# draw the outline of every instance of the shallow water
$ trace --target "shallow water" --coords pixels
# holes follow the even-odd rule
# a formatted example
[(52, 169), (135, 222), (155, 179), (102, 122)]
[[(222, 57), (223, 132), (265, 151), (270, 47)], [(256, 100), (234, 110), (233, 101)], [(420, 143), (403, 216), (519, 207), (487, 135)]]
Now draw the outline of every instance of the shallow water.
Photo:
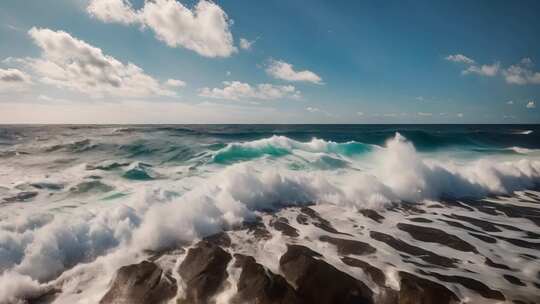
[[(280, 212), (283, 206), (316, 204), (336, 218), (335, 207), (343, 213), (368, 208), (382, 211), (395, 202), (429, 202), (479, 199), (537, 189), (540, 184), (540, 127), (519, 125), (399, 126), (371, 126), (307, 125), (303, 126), (267, 125), (163, 125), (157, 126), (4, 126), (0, 128), (0, 292), (0, 303), (22, 298), (48, 284), (63, 285), (65, 303), (102, 296), (108, 280), (117, 267), (138, 260), (148, 250), (160, 250), (186, 243), (255, 218), (261, 210)], [(527, 222), (522, 229), (540, 234), (539, 227)], [(526, 261), (529, 268), (539, 269), (537, 262)], [(440, 229), (451, 232), (455, 227), (444, 225)], [(75, 291), (82, 288), (86, 293), (77, 297)], [(525, 274), (524, 278), (533, 278), (535, 274)]]

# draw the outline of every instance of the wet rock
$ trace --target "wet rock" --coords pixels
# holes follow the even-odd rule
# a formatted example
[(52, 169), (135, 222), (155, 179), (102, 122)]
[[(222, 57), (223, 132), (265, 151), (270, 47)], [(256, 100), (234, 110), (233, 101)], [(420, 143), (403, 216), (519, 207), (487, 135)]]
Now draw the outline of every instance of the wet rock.
[(113, 187), (109, 185), (105, 184), (98, 180), (94, 180), (90, 181), (87, 181), (80, 183), (75, 186), (70, 188), (69, 191), (75, 194), (82, 194), (98, 192), (105, 193), (114, 190), (114, 187)]
[(99, 304), (143, 304), (164, 303), (176, 296), (177, 288), (176, 281), (172, 276), (163, 273), (162, 269), (158, 267), (154, 262), (144, 261), (140, 263), (121, 267), (118, 271), (109, 290), (101, 300)]
[(477, 233), (482, 233), (482, 232), (478, 230), (467, 226), (455, 221), (447, 220), (440, 219), (440, 221), (445, 223), (449, 225), (454, 227), (463, 229), (469, 231)]
[(487, 243), (497, 243), (497, 240), (495, 238), (488, 236), (484, 234), (472, 233), (470, 233), (468, 234), (483, 241)]
[(447, 233), (439, 229), (434, 228), (403, 223), (398, 223), (396, 228), (407, 232), (415, 239), (423, 242), (436, 243), (447, 246), (456, 250), (467, 252), (471, 252), (476, 253), (478, 252), (476, 248), (468, 243), (453, 235)]
[(320, 241), (326, 242), (332, 244), (336, 246), (339, 254), (342, 255), (350, 255), (348, 254), (363, 255), (375, 253), (377, 249), (368, 244), (360, 241), (344, 239), (331, 237), (326, 235), (319, 237)]
[(283, 234), (290, 237), (298, 237), (299, 235), (298, 230), (295, 228), (289, 225), (288, 220), (285, 218), (281, 217), (279, 218), (274, 220), (270, 223), (272, 227)]
[(493, 261), (489, 258), (486, 257), (485, 264), (486, 265), (491, 267), (496, 268), (507, 270), (511, 270), (511, 268), (506, 265), (497, 263)]
[(444, 286), (440, 284), (414, 275), (406, 272), (399, 272), (400, 279), (399, 304), (444, 304), (457, 303), (459, 298), (454, 293)]
[(516, 246), (524, 248), (537, 250), (540, 251), (540, 243), (536, 242), (532, 242), (524, 240), (512, 238), (497, 236), (498, 239), (501, 239)]
[(53, 303), (56, 298), (61, 291), (60, 289), (52, 288), (48, 288), (41, 293), (37, 295), (35, 295), (29, 298), (26, 298), (24, 303), (31, 304), (46, 304)]
[(205, 237), (203, 240), (218, 246), (226, 248), (231, 246), (231, 239), (227, 233), (225, 232), (221, 232)]
[(524, 283), (518, 278), (514, 276), (507, 274), (503, 275), (503, 277), (510, 283), (514, 285), (521, 286), (526, 286), (526, 284)]
[(307, 303), (332, 304), (336, 303), (349, 304), (373, 303), (373, 293), (365, 284), (349, 275), (340, 271), (333, 266), (320, 259), (322, 256), (318, 253), (306, 247), (298, 245), (287, 245), (287, 251), (280, 259), (280, 268), (287, 280), (296, 286), (296, 290), (299, 296)]
[(342, 257), (341, 260), (346, 264), (352, 267), (354, 267), (361, 268), (365, 273), (369, 275), (369, 276), (373, 282), (380, 286), (384, 286), (385, 284), (386, 278), (384, 273), (378, 268), (373, 266), (368, 263), (361, 260), (349, 257)]
[(43, 182), (37, 182), (39, 183), (35, 183), (29, 184), (33, 187), (37, 189), (42, 189), (56, 191), (62, 190), (64, 187), (64, 185), (62, 184), (53, 183)]
[(454, 275), (445, 275), (433, 272), (428, 272), (420, 271), (421, 274), (432, 276), (442, 281), (452, 283), (459, 284), (463, 286), (476, 292), (485, 298), (504, 301), (505, 297), (500, 291), (491, 289), (488, 286), (481, 282), (471, 278)]
[(372, 231), (370, 233), (371, 238), (384, 243), (396, 250), (402, 252), (415, 256), (423, 260), (428, 263), (443, 267), (454, 267), (457, 260), (443, 256), (438, 255), (434, 253), (415, 246), (413, 246), (403, 241), (397, 239), (389, 235), (380, 232)]
[(424, 223), (432, 223), (433, 221), (426, 218), (418, 217), (414, 217), (416, 218), (410, 218), (409, 220), (413, 222)]
[(293, 287), (281, 276), (277, 275), (266, 269), (262, 265), (257, 263), (253, 257), (237, 254), (235, 256), (235, 265), (241, 268), (241, 272), (237, 287), (237, 293), (234, 297), (232, 303), (278, 304), (291, 304), (302, 303)]
[(38, 192), (32, 191), (23, 191), (25, 192), (20, 192), (18, 193), (14, 196), (7, 198), (4, 199), (5, 202), (22, 202), (27, 201), (32, 199), (38, 195)]
[(217, 293), (228, 275), (226, 271), (227, 266), (231, 258), (230, 254), (225, 251), (220, 247), (207, 241), (201, 241), (189, 250), (186, 257), (179, 267), (178, 271), (186, 285), (186, 295), (185, 299), (186, 303), (207, 303), (209, 299)]
[(271, 233), (267, 230), (265, 224), (260, 220), (255, 220), (257, 221), (244, 222), (242, 226), (244, 227), (242, 228), (247, 228), (248, 233), (251, 233), (255, 238), (257, 240), (263, 239), (264, 240), (270, 239), (272, 237)]
[(378, 223), (382, 223), (382, 222), (385, 218), (378, 213), (374, 210), (370, 209), (362, 209), (358, 211), (363, 215), (369, 218)]
[(300, 210), (303, 214), (312, 219), (312, 224), (317, 227), (325, 231), (336, 234), (343, 234), (338, 231), (333, 227), (329, 221), (321, 217), (319, 213), (312, 209), (308, 207), (302, 207)]

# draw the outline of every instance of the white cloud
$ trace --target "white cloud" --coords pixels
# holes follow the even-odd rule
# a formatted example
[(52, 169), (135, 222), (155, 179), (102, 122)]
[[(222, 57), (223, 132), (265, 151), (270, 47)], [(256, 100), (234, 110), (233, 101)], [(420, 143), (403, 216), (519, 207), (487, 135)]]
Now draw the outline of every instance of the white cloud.
[(528, 109), (532, 109), (536, 108), (536, 104), (535, 101), (530, 101), (526, 104), (526, 108)]
[(186, 85), (186, 83), (184, 81), (175, 79), (168, 79), (165, 83), (165, 85), (172, 87), (185, 87)]
[(267, 73), (275, 78), (295, 82), (309, 82), (317, 84), (323, 84), (322, 79), (318, 75), (311, 71), (307, 70), (299, 71), (295, 71), (293, 65), (280, 60), (271, 60), (266, 70)]
[(500, 68), (500, 62), (499, 64), (498, 62), (491, 65), (480, 65), (482, 66), (472, 65), (467, 68), (467, 69), (462, 71), (462, 74), (466, 75), (472, 73), (477, 74), (483, 76), (491, 77), (496, 76)]
[(237, 81), (224, 81), (224, 88), (202, 88), (199, 93), (199, 96), (211, 98), (231, 100), (251, 99), (274, 100), (272, 99), (291, 98), (296, 99), (300, 98), (300, 92), (293, 86), (289, 85), (279, 86), (281, 85), (263, 84), (259, 84), (255, 86), (251, 86), (250, 84)]
[(418, 112), (417, 115), (421, 116), (430, 117), (428, 116), (433, 116), (433, 114), (428, 112)]
[(91, 0), (87, 8), (88, 13), (93, 17), (102, 21), (109, 23), (116, 23), (129, 24), (136, 23), (140, 21), (140, 17), (138, 13), (133, 8), (130, 2), (125, 0)]
[(314, 107), (307, 107), (306, 110), (311, 113), (321, 112), (322, 111), (318, 108)]
[(535, 72), (530, 69), (533, 65), (532, 59), (528, 58), (523, 58), (520, 63), (511, 66), (503, 71), (503, 74), (507, 83), (512, 84), (524, 85), (527, 84), (540, 84), (540, 72)]
[(32, 83), (29, 75), (24, 72), (20, 70), (11, 68), (5, 69), (0, 69), (0, 92), (13, 90), (16, 91), (22, 90)]
[(236, 48), (233, 44), (233, 37), (230, 31), (231, 22), (225, 12), (216, 4), (210, 1), (202, 0), (191, 10), (175, 0), (158, 0), (146, 1), (142, 9), (135, 11), (128, 0), (91, 0), (87, 10), (91, 16), (106, 22), (113, 22), (125, 24), (139, 23), (155, 32), (156, 38), (164, 42), (171, 47), (182, 47), (196, 52), (204, 57), (227, 57), (236, 52)]
[(39, 77), (41, 82), (59, 87), (77, 91), (95, 97), (101, 97), (108, 95), (126, 97), (146, 97), (156, 95), (175, 95), (172, 91), (166, 89), (155, 79), (144, 73), (143, 69), (131, 63), (125, 64), (110, 56), (103, 54), (102, 50), (72, 36), (66, 32), (47, 29), (32, 28), (28, 33), (42, 51), (41, 58), (28, 58), (21, 60)]
[(512, 100), (510, 100), (506, 102), (506, 104), (511, 105), (515, 104), (514, 103), (514, 101)]
[(474, 60), (464, 55), (460, 54), (456, 54), (454, 55), (448, 55), (448, 56), (444, 58), (449, 61), (461, 63), (470, 64), (474, 64), (475, 62)]
[(241, 49), (247, 50), (251, 50), (253, 46), (253, 45), (256, 41), (255, 40), (251, 41), (248, 40), (244, 38), (240, 38), (240, 41), (239, 45)]

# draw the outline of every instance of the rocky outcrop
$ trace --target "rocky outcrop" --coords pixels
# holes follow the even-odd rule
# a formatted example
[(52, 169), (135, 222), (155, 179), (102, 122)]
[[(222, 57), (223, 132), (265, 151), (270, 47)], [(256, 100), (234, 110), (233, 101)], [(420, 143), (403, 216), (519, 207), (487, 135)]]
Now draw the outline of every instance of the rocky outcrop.
[(399, 304), (445, 304), (458, 303), (458, 298), (454, 293), (442, 285), (434, 282), (411, 274), (406, 272), (399, 272), (400, 279)]
[(181, 303), (191, 303), (196, 304), (201, 303), (208, 303), (209, 299), (215, 295), (222, 287), (228, 275), (226, 270), (227, 266), (231, 259), (231, 255), (215, 244), (207, 241), (202, 240), (189, 250), (186, 257), (179, 267), (178, 271), (186, 285), (186, 291), (185, 298)]
[(176, 280), (171, 276), (167, 274), (153, 262), (145, 261), (140, 263), (121, 267), (118, 271), (109, 290), (101, 300), (99, 304), (147, 304), (164, 303), (176, 296), (177, 290)]
[(232, 303), (282, 304), (290, 304), (303, 303), (292, 286), (281, 276), (277, 275), (266, 269), (262, 265), (257, 263), (253, 257), (237, 254), (235, 256), (235, 265), (241, 269), (241, 274), (237, 286), (237, 293)]
[(332, 303), (352, 304), (373, 303), (373, 293), (365, 284), (349, 275), (340, 271), (333, 266), (320, 259), (321, 255), (304, 246), (296, 245), (288, 245), (287, 251), (280, 259), (280, 269), (288, 281), (295, 285), (298, 295), (307, 303), (334, 304)]

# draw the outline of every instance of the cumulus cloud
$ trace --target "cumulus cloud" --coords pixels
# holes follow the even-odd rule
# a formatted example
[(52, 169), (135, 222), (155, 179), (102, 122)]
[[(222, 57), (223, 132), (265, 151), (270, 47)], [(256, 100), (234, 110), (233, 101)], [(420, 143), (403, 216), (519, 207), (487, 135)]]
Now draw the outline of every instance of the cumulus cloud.
[(236, 52), (237, 48), (233, 45), (233, 37), (230, 30), (231, 21), (221, 7), (210, 1), (202, 0), (191, 10), (175, 0), (158, 0), (146, 1), (143, 7), (139, 10), (134, 10), (129, 0), (91, 0), (87, 8), (90, 15), (105, 22), (112, 22), (126, 24), (138, 23), (151, 29), (155, 34), (156, 38), (164, 42), (171, 47), (182, 47), (196, 52), (204, 57), (227, 57)]
[(27, 58), (22, 60), (39, 78), (41, 82), (63, 88), (87, 94), (94, 97), (100, 97), (107, 95), (126, 97), (146, 97), (156, 95), (175, 95), (172, 91), (168, 90), (155, 79), (144, 73), (143, 69), (130, 62), (125, 64), (110, 56), (103, 54), (102, 50), (72, 36), (66, 32), (47, 29), (32, 28), (28, 33), (34, 41), (41, 48), (42, 53), (40, 58)]
[(109, 23), (115, 23), (130, 24), (135, 23), (140, 21), (140, 17), (138, 13), (134, 10), (130, 2), (125, 0), (91, 0), (87, 8), (88, 13), (93, 17), (102, 21)]
[(289, 63), (279, 60), (270, 60), (270, 62), (266, 69), (267, 73), (274, 78), (294, 82), (309, 82), (317, 84), (323, 84), (322, 79), (318, 75), (311, 71), (307, 70), (299, 71), (295, 71), (293, 65)]
[(7, 69), (0, 69), (0, 92), (4, 91), (13, 90), (22, 90), (26, 88), (31, 82), (31, 77), (23, 71), (16, 69), (9, 68)]
[(530, 101), (526, 104), (526, 108), (528, 109), (532, 109), (536, 108), (536, 104), (535, 101)]
[(503, 71), (503, 74), (507, 83), (512, 84), (522, 85), (529, 84), (540, 84), (540, 72), (535, 72), (531, 70), (533, 63), (530, 58), (523, 58), (520, 63), (511, 66)]
[(482, 65), (478, 64), (472, 59), (460, 54), (446, 56), (445, 59), (449, 61), (463, 63), (469, 66), (461, 72), (463, 75), (474, 74), (481, 75), (479, 76), (493, 77), (499, 74), (503, 76), (506, 82), (510, 84), (524, 85), (529, 84), (540, 84), (540, 72), (536, 72), (532, 70), (534, 64), (531, 58), (523, 58), (519, 63), (512, 65), (507, 68), (502, 68), (499, 62), (489, 65)]
[(474, 64), (475, 62), (474, 60), (462, 54), (456, 54), (454, 55), (448, 55), (448, 56), (444, 58), (449, 61), (461, 63), (470, 64)]
[(253, 45), (256, 41), (255, 40), (251, 41), (248, 40), (244, 38), (241, 38), (240, 41), (239, 45), (241, 49), (247, 50), (251, 50), (253, 46)]
[(476, 65), (472, 65), (467, 68), (467, 69), (462, 71), (462, 74), (466, 75), (472, 73), (477, 74), (483, 76), (491, 77), (496, 76), (499, 71), (500, 67), (500, 63), (497, 62), (491, 65), (482, 65), (480, 66)]
[(186, 85), (186, 83), (184, 81), (175, 79), (168, 79), (165, 83), (165, 85), (172, 87), (185, 87)]
[(290, 98), (297, 99), (301, 96), (299, 91), (293, 86), (289, 85), (279, 86), (281, 85), (263, 84), (259, 84), (255, 86), (251, 86), (250, 84), (237, 81), (223, 81), (224, 88), (202, 88), (199, 93), (199, 96), (204, 97), (229, 100), (254, 99), (270, 100), (286, 98)]

